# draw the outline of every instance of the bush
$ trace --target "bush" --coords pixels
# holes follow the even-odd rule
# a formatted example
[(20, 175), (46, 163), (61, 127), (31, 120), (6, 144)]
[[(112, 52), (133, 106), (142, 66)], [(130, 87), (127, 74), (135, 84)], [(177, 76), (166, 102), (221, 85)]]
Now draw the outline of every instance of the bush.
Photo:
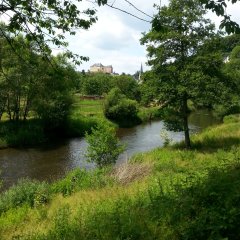
[(110, 180), (106, 173), (107, 169), (97, 169), (93, 171), (89, 171), (81, 169), (76, 169), (71, 172), (63, 179), (58, 181), (52, 185), (51, 190), (54, 193), (60, 193), (64, 196), (68, 196), (75, 192), (84, 189), (92, 188), (90, 189), (96, 188), (103, 187), (112, 182)]
[(106, 123), (101, 122), (101, 123), (97, 125), (97, 127), (92, 129), (92, 133), (90, 135), (86, 133), (86, 139), (89, 145), (87, 149), (87, 153), (86, 156), (89, 161), (95, 163), (100, 167), (115, 163), (119, 155), (123, 152), (124, 148), (122, 145), (120, 145), (119, 141), (116, 136), (115, 129)]
[(1, 214), (12, 208), (16, 208), (20, 206), (27, 205), (31, 207), (38, 205), (44, 204), (48, 202), (50, 198), (50, 193), (48, 184), (35, 181), (25, 180), (20, 180), (17, 184), (2, 194), (1, 193), (0, 200), (0, 214)]
[(8, 146), (31, 146), (35, 145), (40, 144), (46, 141), (46, 137), (44, 133), (42, 122), (39, 120), (37, 120), (33, 119), (35, 120), (17, 121), (11, 121), (1, 122), (0, 125), (0, 133), (4, 145), (4, 143)]
[(234, 114), (236, 115), (231, 115), (225, 116), (223, 120), (225, 124), (226, 123), (235, 123), (240, 122), (240, 114)]
[(116, 121), (134, 120), (138, 118), (137, 116), (138, 110), (138, 106), (136, 101), (128, 99), (125, 95), (121, 93), (121, 92), (118, 88), (114, 88), (108, 94), (104, 103), (104, 113), (107, 118)]
[(66, 94), (67, 95), (56, 94), (56, 96), (54, 96), (50, 99), (39, 99), (37, 103), (36, 104), (36, 109), (35, 109), (38, 115), (43, 122), (46, 129), (47, 130), (55, 130), (63, 127), (66, 123), (70, 112), (70, 108), (72, 103), (72, 100), (70, 96)]

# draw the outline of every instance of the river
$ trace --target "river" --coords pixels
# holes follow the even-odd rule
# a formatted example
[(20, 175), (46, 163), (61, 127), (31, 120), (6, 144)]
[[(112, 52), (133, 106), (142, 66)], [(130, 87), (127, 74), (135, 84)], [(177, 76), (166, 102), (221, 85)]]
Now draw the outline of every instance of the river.
[[(69, 171), (77, 167), (90, 169), (94, 167), (94, 165), (85, 161), (84, 154), (87, 144), (84, 138), (72, 138), (58, 143), (54, 143), (44, 146), (38, 148), (18, 149), (11, 148), (0, 150), (0, 167), (1, 173), (0, 177), (3, 181), (3, 190), (14, 184), (21, 178), (26, 178), (50, 181), (58, 179), (64, 176)], [(138, 152), (145, 152), (154, 148), (162, 146), (164, 141), (161, 137), (160, 134), (164, 127), (163, 122), (159, 120), (139, 125), (132, 128), (120, 128), (117, 133), (117, 134), (121, 141), (126, 144), (126, 151), (119, 157), (118, 162), (119, 163), (126, 161), (134, 154)], [(196, 133), (209, 126), (218, 123), (219, 121), (213, 117), (211, 113), (206, 111), (199, 111), (189, 115), (189, 121), (191, 133)], [(184, 136), (183, 132), (174, 132), (168, 131), (168, 134), (173, 141), (177, 142), (183, 140)]]

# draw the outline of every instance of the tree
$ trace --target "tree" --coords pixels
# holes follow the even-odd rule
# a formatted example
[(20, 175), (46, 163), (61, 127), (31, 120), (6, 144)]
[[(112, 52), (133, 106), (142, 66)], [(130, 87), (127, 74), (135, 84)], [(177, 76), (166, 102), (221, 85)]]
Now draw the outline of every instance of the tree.
[(239, 113), (240, 111), (240, 95), (239, 97), (240, 89), (240, 46), (236, 46), (232, 51), (227, 62), (226, 63), (224, 67), (224, 72), (227, 78), (233, 83), (232, 89), (233, 90), (229, 92), (228, 97), (223, 103), (219, 104), (217, 104), (214, 106), (218, 114), (222, 117), (226, 115)]
[[(19, 54), (24, 57), (27, 61), (31, 62), (31, 66), (20, 60), (13, 52), (10, 46), (3, 37), (1, 40), (1, 55), (0, 74), (2, 79), (2, 83), (3, 87), (0, 91), (5, 103), (5, 107), (7, 112), (10, 120), (18, 120), (21, 118), (25, 120), (31, 107), (33, 97), (35, 97), (37, 93), (38, 78), (35, 76), (38, 76), (36, 66), (36, 62), (39, 57), (35, 54), (32, 46), (22, 36), (18, 36), (14, 42), (14, 47), (18, 49)], [(23, 48), (23, 42), (26, 45)]]
[(152, 66), (154, 72), (158, 75), (160, 86), (159, 99), (160, 103), (168, 109), (168, 113), (165, 120), (169, 128), (176, 130), (183, 130), (185, 134), (185, 144), (187, 148), (191, 146), (189, 133), (188, 118), (188, 101), (198, 102), (201, 99), (208, 99), (208, 101), (216, 101), (222, 87), (216, 88), (216, 84), (220, 84), (221, 74), (219, 70), (222, 64), (222, 59), (221, 55), (215, 53), (211, 53), (201, 56), (200, 47), (204, 45), (204, 41), (214, 35), (214, 27), (209, 20), (204, 18), (205, 11), (199, 1), (187, 0), (171, 0), (168, 7), (158, 8), (159, 12), (154, 18), (152, 24), (152, 28), (149, 33), (145, 34), (141, 40), (142, 44), (147, 44), (148, 55), (150, 59), (148, 63)]
[[(97, 20), (96, 15), (96, 10), (87, 8), (86, 10), (80, 8), (80, 4), (81, 0), (72, 1), (70, 0), (66, 0), (62, 1), (58, 0), (2, 0), (0, 6), (0, 15), (5, 16), (10, 19), (6, 26), (6, 32), (12, 33), (14, 35), (18, 35), (20, 31), (25, 34), (26, 38), (30, 41), (36, 42), (38, 46), (38, 51), (47, 59), (51, 52), (50, 45), (62, 46), (64, 47), (68, 45), (65, 39), (64, 33), (67, 32), (71, 35), (76, 34), (76, 29), (88, 29)], [(70, 51), (66, 51), (66, 55), (71, 58), (77, 63), (79, 63), (77, 56)], [(4, 32), (1, 26), (0, 31), (6, 38), (9, 44), (12, 45), (12, 40)], [(108, 0), (97, 0), (98, 5), (105, 4)], [(86, 60), (86, 57), (80, 57), (80, 60)]]
[(228, 15), (225, 10), (227, 7), (227, 3), (230, 2), (233, 4), (234, 4), (240, 1), (238, 0), (220, 0), (216, 1), (210, 0), (200, 0), (200, 1), (206, 8), (211, 10), (217, 14), (217, 16), (223, 16), (223, 18), (220, 25), (220, 28), (225, 28), (226, 32), (230, 34), (231, 33), (240, 33), (240, 28), (239, 24), (231, 20), (231, 16)]
[(110, 164), (114, 164), (116, 161), (119, 155), (123, 152), (124, 148), (119, 142), (118, 138), (116, 137), (116, 133), (114, 128), (105, 123), (101, 122), (96, 126), (97, 127), (92, 129), (92, 133), (90, 135), (86, 133), (86, 138), (87, 142), (89, 145), (87, 149), (87, 153), (86, 156), (89, 161), (92, 162), (96, 163), (98, 167), (103, 167)]
[(158, 96), (160, 89), (159, 79), (156, 73), (152, 71), (146, 71), (142, 76), (142, 82), (139, 86), (141, 95), (141, 104), (147, 106), (151, 103), (152, 103), (156, 100), (158, 100)]
[(123, 94), (124, 92), (124, 96), (125, 94), (127, 98), (137, 100), (139, 99), (139, 96), (138, 85), (136, 81), (132, 76), (125, 75), (122, 75), (118, 76), (114, 76), (113, 81), (114, 79), (114, 86), (120, 89)]
[(30, 42), (21, 35), (14, 39), (14, 46), (18, 52), (27, 62), (23, 61), (12, 51), (11, 47), (4, 38), (0, 38), (1, 43), (0, 47), (0, 94), (1, 98), (0, 103), (0, 118), (4, 111), (6, 111), (10, 120), (18, 121), (21, 120), (26, 120), (31, 112), (33, 117), (37, 116), (45, 122), (45, 126), (49, 126), (53, 128), (61, 125), (65, 121), (68, 114), (71, 102), (70, 91), (73, 88), (75, 79), (78, 77), (74, 67), (68, 63), (66, 57), (59, 55), (55, 57), (50, 56), (56, 64), (58, 71), (51, 67), (48, 62), (44, 61), (43, 60), (40, 55), (35, 52), (34, 42)]
[(40, 61), (38, 65), (38, 69), (39, 73), (38, 79), (41, 83), (37, 90), (38, 90), (37, 98), (34, 99), (33, 105), (33, 109), (36, 113), (39, 118), (43, 121), (45, 127), (49, 130), (55, 130), (63, 127), (66, 122), (68, 116), (70, 112), (70, 107), (72, 103), (71, 91), (74, 86), (74, 76), (76, 77), (75, 71), (73, 67), (69, 64), (64, 56), (59, 56), (53, 58), (59, 71), (55, 71), (48, 63), (44, 61)]
[(82, 81), (81, 88), (82, 93), (88, 95), (103, 95), (104, 93), (108, 93), (113, 86), (113, 78), (111, 75), (103, 73), (89, 73), (91, 74), (82, 75), (81, 79)]

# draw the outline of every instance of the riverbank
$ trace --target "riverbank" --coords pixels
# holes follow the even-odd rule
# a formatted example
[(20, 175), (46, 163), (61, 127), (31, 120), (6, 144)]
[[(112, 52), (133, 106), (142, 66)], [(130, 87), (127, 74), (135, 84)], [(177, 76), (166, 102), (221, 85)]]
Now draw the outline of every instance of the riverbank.
[(239, 239), (239, 212), (240, 194), (239, 190), (240, 168), (240, 121), (239, 116), (225, 117), (225, 123), (208, 129), (193, 137), (193, 150), (183, 150), (181, 144), (166, 148), (159, 148), (147, 153), (139, 154), (132, 158), (129, 164), (123, 165), (119, 168), (90, 171), (75, 170), (64, 179), (53, 184), (24, 182), (17, 186), (12, 188), (0, 196), (0, 239), (10, 239), (14, 237), (20, 239), (172, 239), (193, 239), (197, 236), (201, 239)]
[[(90, 132), (92, 127), (96, 126), (98, 122), (103, 120), (108, 122), (118, 128), (119, 126), (118, 124), (111, 122), (107, 119), (105, 117), (103, 113), (103, 100), (81, 100), (75, 98), (70, 114), (63, 127), (54, 130), (50, 132), (44, 128), (44, 124), (40, 120), (36, 119), (29, 119), (25, 121), (20, 121), (16, 122), (10, 121), (0, 121), (0, 150), (9, 147), (18, 147), (22, 148), (27, 147), (42, 146), (40, 145), (46, 144), (60, 138), (65, 139), (65, 138), (82, 137), (84, 136), (86, 132)], [(129, 125), (129, 126), (133, 126), (137, 124), (159, 118), (159, 109), (155, 107), (149, 108), (141, 107), (139, 113), (139, 120)]]

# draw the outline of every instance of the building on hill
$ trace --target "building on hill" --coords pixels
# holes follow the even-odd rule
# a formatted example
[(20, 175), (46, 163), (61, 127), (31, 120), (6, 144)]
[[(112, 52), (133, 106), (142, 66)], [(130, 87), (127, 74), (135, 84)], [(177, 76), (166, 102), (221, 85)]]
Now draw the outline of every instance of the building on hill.
[(91, 66), (90, 67), (90, 72), (95, 73), (99, 72), (112, 74), (113, 72), (113, 67), (111, 65), (107, 66), (104, 66), (100, 63), (96, 64), (95, 64)]

